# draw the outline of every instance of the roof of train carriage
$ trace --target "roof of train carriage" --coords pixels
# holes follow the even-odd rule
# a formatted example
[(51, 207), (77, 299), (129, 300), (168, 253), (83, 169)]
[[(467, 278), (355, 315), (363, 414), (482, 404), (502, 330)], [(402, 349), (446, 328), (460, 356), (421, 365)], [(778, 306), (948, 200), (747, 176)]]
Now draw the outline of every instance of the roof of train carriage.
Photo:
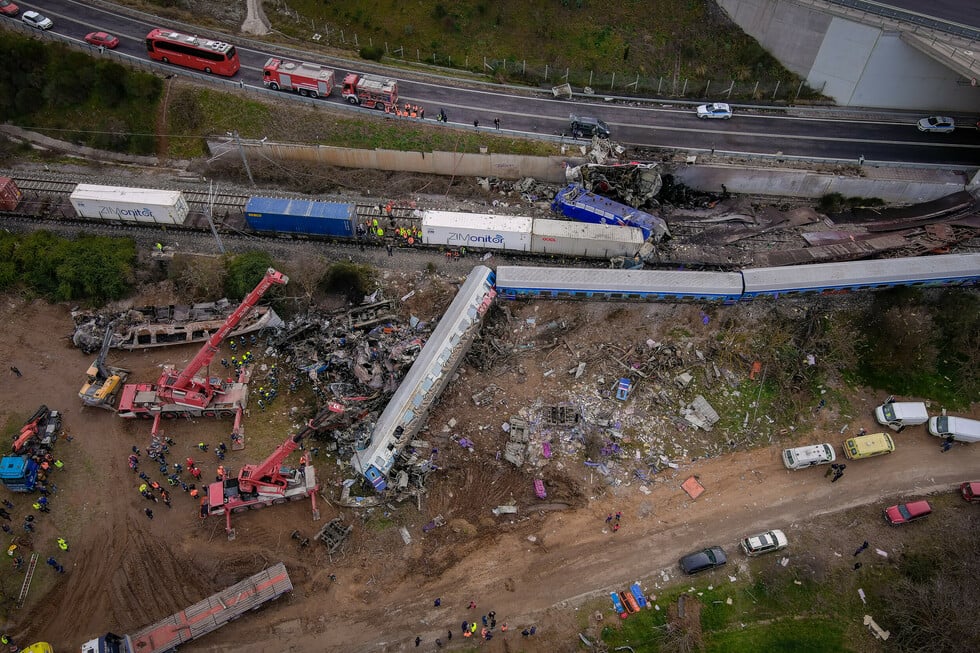
[(405, 413), (418, 409), (410, 401), (436, 364), (441, 365), (440, 359), (447, 345), (457, 339), (461, 321), (470, 323), (477, 319), (474, 305), (482, 300), (493, 285), (494, 274), (490, 268), (479, 264), (472, 270), (431, 334), (421, 352), (403, 379), (375, 424), (370, 445), (365, 450), (355, 453), (351, 461), (355, 468), (362, 474), (372, 464), (379, 448), (384, 446), (387, 439), (402, 422)]
[(918, 281), (926, 282), (951, 278), (971, 278), (975, 281), (980, 279), (980, 254), (953, 254), (949, 255), (887, 259), (748, 269), (742, 271), (746, 293), (773, 291), (785, 291), (845, 287), (875, 286)]
[(634, 270), (555, 268), (515, 266), (498, 266), (497, 271), (497, 287), (502, 288), (517, 288), (537, 290), (562, 289), (573, 291), (630, 293), (652, 293), (739, 296), (743, 289), (741, 275), (736, 272), (719, 272), (660, 270)]

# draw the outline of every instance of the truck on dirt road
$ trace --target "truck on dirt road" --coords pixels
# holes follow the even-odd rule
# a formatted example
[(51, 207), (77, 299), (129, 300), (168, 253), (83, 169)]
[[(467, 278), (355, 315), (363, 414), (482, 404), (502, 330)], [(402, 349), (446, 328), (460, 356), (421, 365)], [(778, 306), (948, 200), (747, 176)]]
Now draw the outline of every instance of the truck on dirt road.
[(91, 640), (82, 645), (80, 653), (162, 653), (176, 650), (177, 645), (186, 643), (212, 632), (249, 611), (253, 610), (293, 589), (292, 584), (284, 565), (280, 562), (181, 611), (144, 628), (132, 635), (117, 635), (109, 633)]

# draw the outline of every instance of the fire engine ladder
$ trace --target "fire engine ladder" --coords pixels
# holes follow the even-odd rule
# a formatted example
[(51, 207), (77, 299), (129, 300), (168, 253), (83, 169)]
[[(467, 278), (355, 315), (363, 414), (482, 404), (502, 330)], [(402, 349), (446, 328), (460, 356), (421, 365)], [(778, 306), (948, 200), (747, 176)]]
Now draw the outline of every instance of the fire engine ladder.
[(18, 607), (22, 607), (26, 599), (38, 559), (38, 553), (34, 552), (31, 556), (30, 560), (23, 584), (18, 599)]

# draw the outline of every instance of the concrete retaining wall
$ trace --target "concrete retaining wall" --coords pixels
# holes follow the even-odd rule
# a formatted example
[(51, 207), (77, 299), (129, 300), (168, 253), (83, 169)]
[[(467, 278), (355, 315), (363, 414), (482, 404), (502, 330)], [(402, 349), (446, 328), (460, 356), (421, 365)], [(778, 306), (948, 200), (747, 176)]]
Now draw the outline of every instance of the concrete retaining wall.
[[(962, 190), (968, 182), (966, 175), (959, 172), (897, 168), (867, 167), (867, 176), (860, 177), (791, 169), (695, 165), (677, 167), (673, 172), (677, 178), (694, 188), (720, 192), (722, 183), (733, 193), (781, 196), (816, 197), (835, 192), (847, 196), (878, 197), (888, 202), (911, 203), (927, 201)], [(361, 150), (322, 146), (287, 145), (253, 142), (244, 145), (249, 158), (260, 155), (253, 148), (262, 148), (262, 157), (301, 160), (339, 166), (462, 176), (494, 176), (506, 179), (517, 179), (528, 176), (551, 183), (565, 183), (564, 162), (575, 165), (578, 161), (567, 158), (512, 155), (404, 152), (384, 150)], [(235, 143), (216, 141), (208, 144), (215, 155), (239, 157)]]
[[(344, 167), (363, 168), (445, 175), (470, 176), (491, 176), (511, 180), (529, 177), (553, 183), (562, 183), (565, 179), (563, 162), (570, 160), (566, 157), (542, 157), (500, 154), (488, 154), (437, 152), (408, 152), (385, 150), (363, 150), (324, 146), (311, 146), (271, 143), (258, 144), (246, 143), (245, 148), (246, 154), (254, 157), (253, 148), (262, 148), (262, 155), (287, 160), (300, 160)], [(237, 156), (226, 143), (208, 143), (214, 154), (224, 151), (224, 156)]]

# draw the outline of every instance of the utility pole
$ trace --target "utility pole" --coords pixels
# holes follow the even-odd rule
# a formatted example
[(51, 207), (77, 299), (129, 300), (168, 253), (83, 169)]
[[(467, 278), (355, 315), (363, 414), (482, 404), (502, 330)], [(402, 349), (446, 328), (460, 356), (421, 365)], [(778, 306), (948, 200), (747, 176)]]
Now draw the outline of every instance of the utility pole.
[(223, 256), (226, 252), (223, 243), (213, 221), (213, 206), (216, 196), (216, 190), (212, 181), (209, 186), (209, 194), (205, 209), (205, 215), (213, 235), (216, 241), (219, 251)]
[(251, 172), (239, 134), (235, 129), (230, 135), (234, 138), (240, 152), (245, 170), (250, 181), (251, 186), (256, 186)]

